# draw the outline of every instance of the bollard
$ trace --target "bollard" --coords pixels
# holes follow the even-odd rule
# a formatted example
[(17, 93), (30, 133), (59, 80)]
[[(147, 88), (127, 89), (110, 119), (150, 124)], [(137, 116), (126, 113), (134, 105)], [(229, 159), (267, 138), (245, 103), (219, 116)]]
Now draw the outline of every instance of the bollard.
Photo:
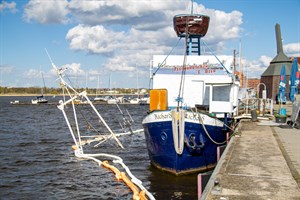
[(257, 114), (256, 110), (251, 110), (251, 121), (253, 122), (257, 122), (258, 121), (257, 118)]
[(197, 184), (198, 196), (198, 200), (200, 200), (202, 196), (202, 193), (204, 190), (213, 172), (214, 171), (207, 171), (209, 172), (200, 173), (198, 174), (197, 179)]

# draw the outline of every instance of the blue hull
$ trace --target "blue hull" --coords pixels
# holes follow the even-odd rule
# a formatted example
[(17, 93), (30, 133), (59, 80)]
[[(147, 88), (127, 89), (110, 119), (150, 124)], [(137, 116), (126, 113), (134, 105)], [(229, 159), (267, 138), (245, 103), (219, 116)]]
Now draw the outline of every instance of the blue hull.
[[(151, 162), (154, 166), (160, 169), (177, 175), (210, 170), (214, 168), (217, 162), (217, 148), (219, 145), (215, 144), (207, 135), (200, 123), (190, 122), (185, 122), (185, 128), (184, 132), (185, 136), (185, 142), (183, 152), (181, 155), (177, 154), (175, 150), (172, 129), (172, 122), (170, 121), (162, 121), (143, 123), (143, 124), (148, 152)], [(226, 132), (222, 126), (216, 126), (206, 125), (205, 127), (213, 140), (220, 143), (226, 141)], [(194, 143), (190, 142), (192, 137), (194, 138)]]

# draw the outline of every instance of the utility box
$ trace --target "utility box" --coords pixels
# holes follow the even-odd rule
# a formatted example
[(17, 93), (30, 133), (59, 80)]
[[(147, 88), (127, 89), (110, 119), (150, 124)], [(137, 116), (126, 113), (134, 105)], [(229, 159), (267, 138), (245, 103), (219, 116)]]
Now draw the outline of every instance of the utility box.
[(154, 89), (150, 90), (150, 112), (154, 111), (155, 110), (167, 110), (168, 108), (168, 99), (167, 90), (165, 89)]

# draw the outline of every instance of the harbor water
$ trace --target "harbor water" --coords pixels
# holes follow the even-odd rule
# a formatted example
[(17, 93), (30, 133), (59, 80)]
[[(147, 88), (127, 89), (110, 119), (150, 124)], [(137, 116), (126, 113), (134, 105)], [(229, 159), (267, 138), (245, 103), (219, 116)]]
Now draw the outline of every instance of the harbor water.
[[(0, 97), (0, 199), (132, 199), (132, 193), (128, 187), (122, 182), (116, 180), (114, 174), (107, 169), (100, 167), (93, 161), (76, 158), (71, 147), (73, 142), (65, 121), (60, 110), (58, 110), (55, 104), (47, 105), (11, 105), (10, 102), (17, 99), (21, 102), (30, 102), (33, 97)], [(197, 199), (197, 174), (186, 176), (177, 176), (162, 172), (151, 166), (148, 157), (144, 134), (141, 133), (133, 135), (125, 136), (119, 139), (126, 149), (119, 148), (114, 141), (109, 141), (95, 148), (91, 146), (93, 153), (109, 153), (115, 155), (120, 156), (136, 177), (142, 181), (144, 186), (151, 192), (156, 199)], [(97, 108), (113, 130), (120, 130), (120, 126), (115, 116), (120, 114), (115, 105), (96, 105)], [(141, 123), (149, 108), (147, 105), (121, 105), (121, 109), (128, 109), (134, 120), (133, 129), (142, 129)], [(59, 97), (51, 98), (50, 102), (55, 103), (59, 101)]]

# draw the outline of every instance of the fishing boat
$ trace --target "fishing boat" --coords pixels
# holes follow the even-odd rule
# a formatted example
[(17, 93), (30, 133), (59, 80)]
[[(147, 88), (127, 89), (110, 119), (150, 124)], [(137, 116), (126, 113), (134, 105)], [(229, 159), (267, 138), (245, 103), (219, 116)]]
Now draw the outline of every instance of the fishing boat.
[(176, 15), (173, 20), (174, 29), (179, 39), (184, 38), (185, 44), (184, 55), (154, 55), (151, 68), (152, 72), (152, 87), (150, 91), (150, 109), (142, 123), (144, 130), (149, 157), (152, 165), (162, 170), (173, 174), (178, 175), (211, 170), (216, 166), (219, 154), (218, 148), (226, 146), (233, 128), (235, 115), (238, 102), (239, 81), (236, 78), (232, 69), (233, 60), (233, 56), (221, 55), (222, 56), (210, 55), (201, 55), (200, 48), (200, 39), (206, 35), (209, 26), (210, 16), (195, 14), (189, 14), (187, 15)]

